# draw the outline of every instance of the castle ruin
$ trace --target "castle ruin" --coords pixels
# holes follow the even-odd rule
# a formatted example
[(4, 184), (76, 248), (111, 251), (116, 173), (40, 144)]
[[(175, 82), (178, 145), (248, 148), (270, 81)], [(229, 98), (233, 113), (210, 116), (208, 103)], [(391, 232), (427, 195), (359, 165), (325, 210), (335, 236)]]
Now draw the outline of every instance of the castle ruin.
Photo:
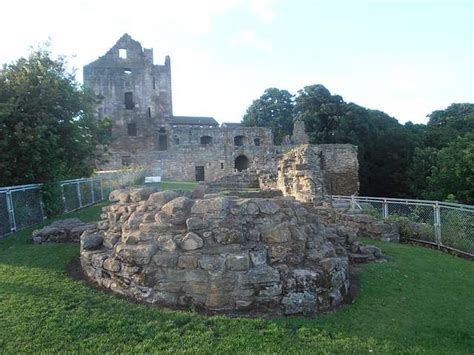
[[(161, 175), (164, 179), (184, 181), (214, 181), (242, 171), (264, 173), (276, 179), (284, 154), (293, 149), (296, 145), (276, 146), (273, 142), (273, 135), (270, 129), (261, 127), (243, 127), (238, 124), (225, 123), (220, 126), (213, 117), (204, 117), (174, 116), (172, 106), (171, 61), (167, 55), (163, 65), (154, 65), (153, 50), (142, 48), (141, 44), (125, 33), (106, 54), (84, 67), (84, 85), (94, 91), (101, 99), (96, 114), (99, 120), (108, 117), (112, 120), (111, 134), (113, 139), (108, 163), (100, 167), (107, 169), (115, 169), (124, 166), (146, 166), (152, 168), (156, 175)], [(350, 194), (358, 192), (358, 172), (357, 149), (354, 145), (331, 145), (311, 146), (311, 154), (312, 168), (316, 169), (329, 193)], [(308, 144), (308, 140), (304, 133), (304, 127), (300, 123), (293, 138), (294, 143)]]

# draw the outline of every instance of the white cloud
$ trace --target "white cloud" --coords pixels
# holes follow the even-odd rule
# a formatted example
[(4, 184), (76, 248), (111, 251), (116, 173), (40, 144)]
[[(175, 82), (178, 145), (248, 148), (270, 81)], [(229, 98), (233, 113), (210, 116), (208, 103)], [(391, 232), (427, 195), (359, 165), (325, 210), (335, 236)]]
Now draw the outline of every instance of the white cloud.
[(245, 46), (249, 46), (263, 51), (269, 54), (272, 52), (272, 45), (271, 41), (259, 36), (252, 30), (246, 30), (239, 33), (232, 37), (230, 42), (234, 47)]
[(271, 24), (274, 20), (276, 15), (274, 9), (273, 11), (274, 0), (249, 0), (250, 10), (265, 24)]

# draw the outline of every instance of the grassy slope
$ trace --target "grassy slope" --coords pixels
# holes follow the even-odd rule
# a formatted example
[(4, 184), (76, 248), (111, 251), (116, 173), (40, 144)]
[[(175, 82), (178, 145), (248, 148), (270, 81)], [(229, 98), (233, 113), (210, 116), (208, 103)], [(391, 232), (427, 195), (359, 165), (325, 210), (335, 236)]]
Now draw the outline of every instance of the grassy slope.
[[(30, 229), (18, 233), (0, 242), (0, 349), (8, 352), (29, 351), (87, 351), (100, 352), (105, 351), (232, 352), (241, 351), (278, 352), (321, 352), (366, 353), (370, 350), (377, 352), (406, 352), (470, 353), (474, 347), (474, 309), (472, 299), (474, 284), (474, 263), (435, 251), (415, 246), (378, 243), (391, 258), (389, 263), (364, 265), (361, 277), (361, 289), (354, 305), (346, 306), (334, 314), (314, 318), (292, 317), (270, 320), (248, 319), (232, 319), (225, 317), (206, 317), (195, 313), (164, 310), (133, 304), (88, 287), (82, 282), (70, 280), (64, 272), (72, 257), (79, 255), (78, 244), (61, 244), (33, 245), (29, 243)], [(100, 208), (95, 206), (73, 214), (85, 220), (97, 220)]]

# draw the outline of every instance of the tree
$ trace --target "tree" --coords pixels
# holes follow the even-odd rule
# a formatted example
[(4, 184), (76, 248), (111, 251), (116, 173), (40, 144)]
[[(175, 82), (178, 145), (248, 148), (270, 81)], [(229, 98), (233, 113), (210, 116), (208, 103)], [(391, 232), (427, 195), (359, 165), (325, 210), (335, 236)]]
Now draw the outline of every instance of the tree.
[(411, 127), (421, 132), (422, 143), (415, 153), (409, 169), (410, 186), (412, 196), (426, 198), (445, 200), (455, 199), (459, 202), (470, 203), (474, 200), (474, 192), (469, 182), (473, 180), (468, 174), (472, 174), (472, 160), (465, 155), (472, 152), (472, 146), (468, 141), (474, 133), (474, 104), (464, 103), (454, 103), (444, 110), (437, 110), (428, 115), (430, 121), (422, 129), (418, 127)]
[(281, 144), (284, 136), (292, 134), (293, 126), (293, 96), (286, 90), (280, 90), (276, 88), (270, 88), (265, 90), (261, 97), (251, 104), (243, 117), (242, 124), (249, 127), (254, 126), (267, 127), (272, 129), (274, 136), (274, 140), (275, 144)]
[(322, 85), (305, 86), (306, 87), (298, 92), (298, 96), (296, 97), (295, 112), (297, 119), (305, 122), (305, 127), (311, 141), (319, 143), (335, 143), (337, 139), (336, 135), (339, 124), (344, 115), (345, 104), (341, 96), (337, 95), (331, 95), (329, 91)]
[(380, 111), (367, 109), (352, 103), (346, 103), (340, 95), (333, 95), (323, 85), (312, 85), (300, 90), (295, 100), (295, 112), (298, 118), (305, 122), (306, 130), (312, 144), (326, 144), (330, 143), (353, 144), (358, 146), (360, 189), (361, 194), (372, 196), (406, 196), (409, 191), (406, 171), (418, 140), (415, 132), (404, 128), (397, 120)]
[(7, 185), (53, 181), (59, 179), (86, 176), (92, 172), (98, 155), (97, 145), (107, 143), (103, 125), (108, 123), (96, 120), (92, 114), (97, 101), (95, 96), (89, 91), (83, 89), (77, 82), (73, 73), (66, 69), (66, 60), (62, 57), (53, 60), (50, 50), (45, 46), (34, 51), (26, 58), (21, 58), (9, 65), (5, 65), (0, 76), (0, 155), (0, 185)]
[(454, 200), (458, 202), (469, 204), (474, 204), (474, 132), (470, 132), (461, 137), (457, 138), (438, 152), (435, 164), (432, 168), (432, 172), (428, 179), (429, 185), (425, 197), (442, 200)]

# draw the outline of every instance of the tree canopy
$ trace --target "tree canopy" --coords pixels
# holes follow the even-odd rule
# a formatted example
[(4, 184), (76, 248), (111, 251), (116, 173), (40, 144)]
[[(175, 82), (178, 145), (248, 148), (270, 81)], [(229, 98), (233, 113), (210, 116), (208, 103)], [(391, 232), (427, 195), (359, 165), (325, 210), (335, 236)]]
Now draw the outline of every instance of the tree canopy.
[(290, 135), (293, 129), (293, 96), (286, 90), (281, 90), (274, 88), (269, 88), (256, 100), (250, 105), (242, 119), (242, 124), (245, 126), (258, 126), (271, 128), (274, 134), (274, 140), (275, 144), (281, 144), (285, 135)]
[(455, 201), (463, 203), (474, 203), (474, 104), (464, 103), (456, 103), (443, 110), (437, 110), (430, 114), (428, 123), (420, 133), (422, 144), (413, 157), (409, 172), (409, 177), (411, 181), (411, 191), (414, 196), (426, 198)]
[[(333, 94), (322, 85), (311, 85), (299, 90), (294, 100), (285, 110), (286, 114), (290, 112), (292, 119), (304, 121), (311, 144), (350, 143), (358, 146), (360, 189), (360, 194), (372, 196), (429, 198), (444, 200), (454, 200), (465, 203), (474, 203), (474, 195), (473, 184), (474, 176), (473, 165), (474, 103), (453, 104), (444, 110), (438, 110), (428, 115), (429, 120), (427, 125), (408, 123), (402, 125), (394, 118), (381, 111), (368, 109), (355, 104), (345, 102), (341, 96)], [(277, 124), (279, 118), (261, 107), (258, 111), (258, 120), (253, 120), (252, 125), (272, 127)], [(250, 106), (244, 118), (244, 123), (250, 119), (249, 113), (266, 104), (266, 93), (285, 92), (287, 96), (292, 96), (285, 90), (269, 89)]]
[(68, 71), (66, 60), (62, 57), (54, 59), (47, 46), (31, 52), (27, 58), (21, 58), (9, 65), (4, 65), (0, 75), (0, 156), (0, 185), (7, 185), (53, 181), (58, 179), (88, 176), (94, 168), (95, 162), (99, 157), (98, 145), (106, 142), (107, 136), (104, 132), (109, 122), (99, 121), (94, 118), (93, 111), (97, 101), (94, 95), (80, 86), (76, 80), (73, 72)]
[(358, 146), (360, 168), (359, 172), (361, 185), (360, 190), (361, 194), (373, 196), (389, 196), (406, 194), (407, 186), (407, 179), (404, 172), (407, 168), (416, 145), (416, 140), (411, 133), (399, 124), (397, 120), (380, 111), (367, 109), (352, 103), (346, 103), (340, 95), (332, 95), (323, 85), (311, 85), (299, 91), (295, 101), (296, 118), (304, 121), (312, 144), (349, 143)]

